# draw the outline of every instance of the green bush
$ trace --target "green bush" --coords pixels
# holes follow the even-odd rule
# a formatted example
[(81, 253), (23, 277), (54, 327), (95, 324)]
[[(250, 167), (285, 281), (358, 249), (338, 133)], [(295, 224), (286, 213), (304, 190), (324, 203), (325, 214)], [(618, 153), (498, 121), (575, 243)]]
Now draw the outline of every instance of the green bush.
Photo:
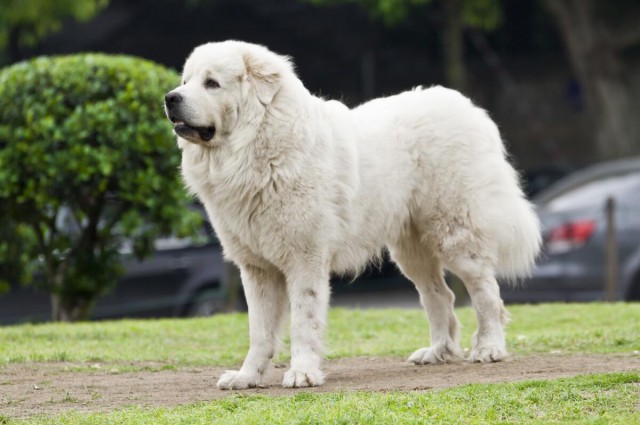
[[(178, 176), (179, 156), (170, 124), (163, 115), (162, 102), (164, 94), (179, 82), (179, 76), (173, 71), (139, 58), (98, 54), (84, 54), (60, 57), (42, 57), (0, 70), (0, 210), (4, 233), (10, 236), (0, 241), (0, 269), (29, 271), (29, 267), (37, 267), (43, 275), (38, 284), (51, 293), (55, 320), (75, 320), (87, 317), (96, 298), (112, 287), (121, 272), (118, 251), (125, 239), (132, 244), (135, 255), (140, 258), (152, 252), (154, 239), (160, 234), (186, 235), (195, 231), (200, 217), (188, 210), (188, 200)], [(30, 273), (19, 272), (19, 276), (28, 280)]]

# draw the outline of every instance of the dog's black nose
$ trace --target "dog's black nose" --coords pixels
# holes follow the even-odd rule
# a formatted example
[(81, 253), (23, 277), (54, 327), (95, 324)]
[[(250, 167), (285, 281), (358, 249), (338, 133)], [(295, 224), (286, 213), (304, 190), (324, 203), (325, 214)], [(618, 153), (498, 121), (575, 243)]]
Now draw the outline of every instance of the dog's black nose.
[(165, 95), (165, 104), (169, 107), (175, 106), (181, 102), (183, 98), (182, 97), (179, 93), (173, 92), (169, 92), (169, 93)]

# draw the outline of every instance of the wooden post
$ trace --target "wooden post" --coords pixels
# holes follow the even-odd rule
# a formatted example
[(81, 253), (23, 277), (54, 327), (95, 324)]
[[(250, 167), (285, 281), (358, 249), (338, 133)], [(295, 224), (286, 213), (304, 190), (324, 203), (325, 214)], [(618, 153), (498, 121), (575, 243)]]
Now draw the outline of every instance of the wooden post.
[(619, 266), (618, 257), (618, 250), (616, 229), (615, 216), (615, 202), (613, 198), (609, 197), (606, 203), (606, 234), (605, 257), (605, 300), (609, 302), (617, 301), (618, 295), (618, 270)]

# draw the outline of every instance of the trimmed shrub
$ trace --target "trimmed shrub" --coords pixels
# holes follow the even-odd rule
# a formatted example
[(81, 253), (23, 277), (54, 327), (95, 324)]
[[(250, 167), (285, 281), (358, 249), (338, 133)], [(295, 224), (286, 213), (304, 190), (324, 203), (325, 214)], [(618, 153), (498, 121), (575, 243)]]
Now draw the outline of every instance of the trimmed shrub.
[[(188, 209), (189, 199), (183, 189), (178, 172), (180, 158), (170, 124), (162, 112), (163, 95), (180, 81), (175, 72), (148, 61), (133, 57), (98, 54), (83, 54), (57, 57), (41, 57), (0, 70), (0, 208), (5, 232), (10, 236), (0, 243), (0, 265), (7, 264), (6, 270), (16, 270), (17, 261), (25, 272), (36, 266), (43, 276), (37, 283), (51, 293), (55, 320), (74, 320), (86, 318), (96, 298), (113, 286), (121, 272), (119, 250), (125, 242), (132, 245), (135, 256), (140, 258), (152, 252), (154, 239), (161, 234), (189, 235), (198, 227), (199, 216)], [(28, 281), (30, 273), (19, 273)]]

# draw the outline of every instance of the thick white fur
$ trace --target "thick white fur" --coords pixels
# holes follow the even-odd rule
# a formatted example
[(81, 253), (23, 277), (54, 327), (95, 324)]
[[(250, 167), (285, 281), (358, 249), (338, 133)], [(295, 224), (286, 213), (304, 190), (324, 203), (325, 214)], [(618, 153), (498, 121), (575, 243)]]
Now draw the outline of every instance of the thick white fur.
[[(508, 162), (498, 129), (486, 113), (458, 92), (440, 87), (422, 88), (371, 101), (351, 110), (338, 101), (328, 101), (312, 96), (297, 77), (288, 58), (275, 54), (264, 47), (235, 41), (205, 44), (195, 49), (184, 66), (184, 84), (175, 90), (183, 96), (185, 113), (193, 126), (216, 126), (216, 136), (210, 141), (177, 139), (182, 153), (182, 173), (187, 186), (204, 204), (228, 258), (239, 266), (249, 309), (250, 349), (240, 370), (224, 373), (217, 385), (225, 389), (241, 389), (261, 385), (275, 350), (288, 309), (291, 317), (291, 368), (286, 372), (283, 383), (286, 388), (322, 385), (323, 334), (327, 318), (330, 273), (356, 273), (386, 247), (402, 272), (415, 283), (431, 324), (431, 345), (414, 352), (408, 360), (420, 365), (461, 360), (463, 356), (458, 339), (458, 323), (453, 310), (454, 296), (443, 280), (443, 268), (454, 272), (464, 281), (477, 313), (478, 328), (474, 336), (470, 361), (499, 361), (507, 356), (503, 328), (507, 318), (495, 277), (499, 272), (511, 278), (528, 273), (540, 248), (539, 222), (520, 188), (516, 172)], [(204, 79), (216, 78), (221, 88), (205, 89)]]

